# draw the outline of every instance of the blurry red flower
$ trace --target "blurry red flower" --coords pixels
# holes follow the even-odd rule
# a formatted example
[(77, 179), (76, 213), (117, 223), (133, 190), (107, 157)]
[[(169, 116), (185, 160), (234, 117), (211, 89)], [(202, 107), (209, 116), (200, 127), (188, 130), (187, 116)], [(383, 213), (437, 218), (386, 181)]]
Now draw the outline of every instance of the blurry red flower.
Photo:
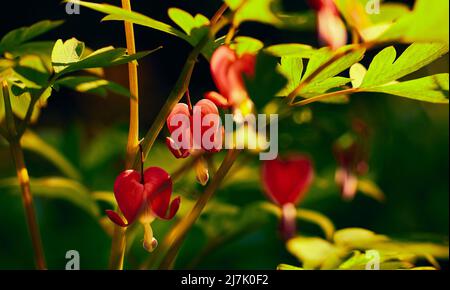
[(295, 228), (296, 212), (295, 205), (300, 202), (309, 188), (314, 176), (314, 172), (312, 162), (306, 156), (298, 155), (294, 155), (284, 159), (278, 158), (274, 160), (263, 161), (262, 170), (262, 180), (265, 192), (271, 201), (278, 205), (282, 210), (281, 232), (285, 239), (292, 238), (295, 234)]
[(328, 45), (334, 50), (338, 48), (347, 44), (347, 33), (345, 25), (340, 17), (339, 13), (333, 1), (334, 0), (308, 0), (310, 6), (317, 11), (317, 21), (319, 38), (322, 44)]
[(243, 76), (253, 77), (255, 72), (256, 56), (248, 53), (241, 56), (238, 56), (235, 51), (227, 46), (220, 46), (214, 53), (211, 59), (211, 71), (213, 79), (217, 87), (219, 92), (209, 92), (205, 94), (206, 98), (212, 100), (218, 107), (238, 109), (244, 114), (251, 112), (253, 106), (246, 89)]
[(144, 247), (149, 250), (153, 250), (156, 245), (156, 241), (151, 230), (150, 223), (156, 218), (168, 220), (172, 219), (175, 215), (179, 208), (180, 202), (180, 197), (175, 198), (172, 202), (170, 201), (172, 192), (172, 181), (168, 173), (158, 167), (148, 167), (142, 175), (138, 172), (134, 170), (127, 170), (119, 174), (114, 185), (114, 194), (120, 210), (125, 220), (116, 212), (108, 209), (106, 213), (111, 220), (116, 224), (122, 227), (127, 227), (137, 219), (144, 225), (145, 232), (144, 243)]
[(221, 150), (222, 146), (222, 127), (218, 109), (212, 101), (204, 99), (195, 104), (193, 111), (187, 104), (181, 103), (177, 104), (170, 114), (167, 119), (167, 124), (171, 137), (166, 137), (166, 143), (169, 149), (176, 158), (187, 158), (194, 150), (202, 150), (213, 153)]
[(338, 168), (335, 175), (335, 180), (340, 188), (343, 199), (348, 200), (352, 200), (357, 192), (358, 184), (358, 177), (367, 173), (369, 167), (367, 162), (368, 158), (368, 130), (366, 124), (359, 120), (353, 122), (353, 131), (344, 135), (337, 140), (333, 147), (333, 152), (338, 164)]

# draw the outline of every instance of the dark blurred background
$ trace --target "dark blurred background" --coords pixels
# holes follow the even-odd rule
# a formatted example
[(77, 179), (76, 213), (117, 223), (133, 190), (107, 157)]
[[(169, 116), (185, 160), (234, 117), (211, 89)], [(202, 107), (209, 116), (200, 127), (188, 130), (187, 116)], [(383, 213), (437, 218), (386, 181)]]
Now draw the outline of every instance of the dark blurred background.
[[(336, 187), (315, 185), (302, 205), (307, 208), (318, 210), (331, 218), (338, 228), (358, 226), (400, 238), (412, 238), (441, 241), (447, 239), (449, 222), (448, 177), (448, 106), (426, 104), (385, 95), (372, 94), (353, 97), (349, 106), (316, 104), (310, 107), (313, 116), (310, 122), (299, 124), (291, 120), (282, 125), (280, 138), (281, 152), (294, 151), (308, 152), (314, 159), (318, 175), (323, 179), (330, 179), (336, 166), (331, 151), (332, 143), (349, 129), (353, 118), (363, 119), (372, 130), (370, 174), (386, 194), (387, 202), (380, 203), (359, 194), (352, 203), (342, 202)], [(121, 170), (125, 145), (128, 114), (128, 99), (112, 95), (105, 98), (63, 90), (52, 95), (37, 124), (32, 127), (44, 139), (60, 150), (77, 166), (85, 169), (88, 158), (99, 153), (91, 147), (108, 148), (119, 153), (113, 158), (100, 162), (98, 166), (84, 171), (83, 181), (90, 189), (111, 191), (115, 175)], [(50, 268), (63, 268), (65, 250), (76, 249), (80, 250), (82, 268), (104, 269), (108, 259), (110, 240), (97, 223), (78, 208), (64, 201), (37, 198), (37, 204), (44, 242)], [(12, 29), (30, 25), (42, 19), (64, 19), (66, 24), (41, 38), (51, 40), (75, 37), (94, 49), (110, 45), (125, 47), (123, 24), (118, 22), (99, 22), (103, 15), (81, 7), (81, 15), (67, 15), (60, 1), (47, 0), (43, 1), (6, 1), (0, 8), (0, 37)], [(163, 49), (139, 61), (141, 108), (141, 132), (145, 132), (168, 95), (179, 74), (191, 47), (183, 41), (160, 32), (136, 26), (137, 50), (150, 50), (162, 45)], [(299, 263), (285, 251), (283, 245), (274, 234), (277, 222), (273, 220), (271, 225), (234, 240), (209, 256), (198, 265), (202, 268), (252, 268), (273, 269), (281, 262), (293, 264)], [(19, 196), (0, 192), (0, 268), (33, 268), (32, 255)], [(168, 7), (179, 7), (193, 14), (198, 13), (211, 17), (221, 4), (220, 0), (162, 0), (132, 1), (133, 9), (156, 19), (170, 23), (167, 13)], [(317, 46), (315, 31), (282, 31), (260, 24), (244, 24), (239, 35), (250, 35), (261, 40), (267, 45), (285, 42), (299, 42)], [(257, 180), (259, 162), (254, 159), (248, 165), (254, 170), (222, 191), (219, 199), (230, 204), (242, 206), (254, 200), (265, 200), (257, 181), (250, 184), (242, 179)], [(190, 88), (193, 98), (199, 99), (203, 93), (213, 88), (207, 61), (201, 58), (194, 74)], [(50, 164), (38, 156), (27, 152), (26, 156), (31, 176), (36, 177), (60, 174)], [(187, 265), (205, 239), (195, 227), (179, 262), (181, 266)], [(7, 147), (0, 147), (0, 178), (15, 176)], [(448, 72), (448, 55), (412, 76)], [(127, 86), (126, 66), (106, 69), (106, 78)], [(308, 8), (304, 1), (284, 0), (283, 4), (286, 11), (303, 11)], [(164, 149), (159, 156), (150, 155), (151, 164), (174, 162)], [(142, 251), (138, 244), (127, 262), (142, 260)], [(161, 226), (161, 233), (167, 228), (166, 224)], [(120, 5), (118, 1), (104, 1)], [(313, 232), (318, 229), (305, 227)]]

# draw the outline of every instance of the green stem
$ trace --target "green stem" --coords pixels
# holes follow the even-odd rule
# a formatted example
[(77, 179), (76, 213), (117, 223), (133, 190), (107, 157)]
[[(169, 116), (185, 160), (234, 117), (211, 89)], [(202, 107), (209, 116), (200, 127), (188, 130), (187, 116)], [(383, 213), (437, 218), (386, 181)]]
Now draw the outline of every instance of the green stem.
[(329, 93), (324, 94), (309, 98), (296, 102), (291, 104), (291, 106), (304, 106), (318, 101), (322, 101), (330, 98), (338, 96), (351, 94), (356, 93), (360, 91), (358, 88), (349, 88), (351, 89), (346, 89)]
[[(188, 57), (180, 75), (175, 85), (162, 109), (160, 111), (152, 125), (146, 134), (142, 143), (142, 145), (144, 156), (146, 159), (157, 137), (164, 126), (166, 119), (170, 112), (181, 99), (188, 89), (192, 74), (198, 58), (200, 54), (211, 38), (213, 38), (217, 32), (226, 23), (222, 21), (218, 20), (215, 23), (211, 22), (211, 28), (208, 34), (204, 36), (194, 48)], [(135, 167), (139, 161), (139, 155), (135, 153), (134, 162)], [(221, 8), (218, 12), (223, 13), (225, 10)]]
[[(129, 131), (127, 145), (126, 169), (137, 168), (137, 164), (133, 164), (134, 160), (134, 156), (138, 150), (137, 149), (139, 145), (139, 102), (138, 75), (137, 64), (133, 62), (128, 63), (129, 75), (129, 85), (131, 94), (130, 103), (130, 112)], [(114, 224), (114, 229), (111, 248), (110, 261), (110, 269), (117, 270), (122, 270), (123, 268), (126, 246), (126, 229)], [(134, 31), (134, 28), (132, 23), (125, 21), (125, 27), (126, 41), (128, 54), (136, 54)], [(122, 0), (122, 7), (131, 12), (131, 5), (130, 0)]]
[(20, 138), (25, 132), (27, 128), (30, 123), (36, 104), (41, 98), (44, 94), (54, 83), (58, 77), (58, 75), (54, 74), (50, 80), (48, 82), (47, 86), (44, 87), (39, 90), (36, 94), (32, 94), (31, 97), (30, 103), (27, 110), (25, 117), (19, 126), (17, 130), (17, 134)]
[(171, 231), (166, 237), (164, 241), (164, 248), (168, 249), (158, 269), (171, 269), (182, 243), (188, 232), (195, 223), (208, 202), (213, 196), (232, 167), (239, 154), (238, 150), (233, 149), (233, 150), (228, 151), (226, 156), (216, 174), (206, 188), (202, 196), (199, 198), (194, 206), (187, 216), (182, 219)]
[(46, 269), (45, 257), (40, 233), (37, 221), (35, 209), (30, 187), (30, 182), (28, 172), (25, 163), (23, 151), (20, 142), (20, 138), (17, 131), (14, 116), (12, 111), (8, 86), (6, 82), (2, 82), (2, 89), (4, 98), (6, 123), (9, 135), (9, 139), (11, 152), (16, 169), (17, 177), (21, 188), (23, 205), (25, 210), (26, 218), (31, 238), (35, 256), (35, 262), (37, 269), (42, 270)]

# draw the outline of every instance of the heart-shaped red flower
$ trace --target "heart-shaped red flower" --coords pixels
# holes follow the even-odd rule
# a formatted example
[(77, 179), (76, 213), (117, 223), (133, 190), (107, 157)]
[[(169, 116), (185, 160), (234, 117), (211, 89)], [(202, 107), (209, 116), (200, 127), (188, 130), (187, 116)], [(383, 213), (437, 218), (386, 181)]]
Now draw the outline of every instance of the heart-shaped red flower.
[(109, 218), (115, 223), (120, 226), (125, 227), (133, 223), (138, 218), (144, 220), (152, 220), (156, 217), (163, 219), (172, 219), (178, 210), (180, 203), (180, 197), (175, 198), (171, 203), (170, 200), (172, 192), (172, 181), (169, 174), (159, 167), (149, 167), (144, 173), (143, 177), (137, 171), (131, 170), (127, 170), (121, 173), (117, 178), (114, 185), (114, 192), (119, 208), (126, 220), (124, 221), (119, 214), (111, 210), (106, 211)]
[(187, 104), (181, 103), (177, 104), (167, 118), (167, 124), (171, 137), (166, 137), (166, 143), (169, 149), (176, 158), (186, 158), (195, 150), (202, 150), (213, 153), (221, 150), (222, 146), (222, 128), (218, 108), (211, 100), (203, 99), (198, 102), (194, 107), (192, 111)]
[(297, 215), (295, 205), (303, 198), (309, 187), (312, 181), (314, 176), (312, 163), (309, 158), (299, 155), (294, 155), (284, 159), (278, 158), (274, 160), (263, 161), (262, 170), (262, 180), (265, 191), (271, 201), (278, 205), (281, 209), (281, 217), (280, 230), (282, 237), (286, 240), (293, 238), (296, 233), (296, 219)]
[(303, 198), (309, 187), (312, 181), (314, 176), (312, 163), (309, 158), (299, 155), (294, 155), (285, 159), (277, 158), (278, 159), (264, 161), (262, 168), (262, 179), (265, 191), (269, 198), (275, 203), (280, 206), (283, 206), (287, 204), (296, 204)]

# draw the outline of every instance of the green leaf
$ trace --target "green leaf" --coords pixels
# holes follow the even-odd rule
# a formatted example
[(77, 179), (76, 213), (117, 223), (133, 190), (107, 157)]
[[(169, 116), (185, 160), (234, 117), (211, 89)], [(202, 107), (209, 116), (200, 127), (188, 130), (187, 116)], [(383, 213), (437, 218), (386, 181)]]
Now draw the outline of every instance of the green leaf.
[(365, 89), (368, 92), (376, 92), (385, 93), (411, 99), (434, 103), (449, 104), (449, 73), (444, 73), (425, 77), (413, 80), (396, 83)]
[(317, 53), (312, 56), (309, 61), (304, 75), (302, 79), (303, 80), (310, 76), (313, 73), (320, 67), (335, 57), (335, 55), (348, 50), (350, 51), (329, 65), (318, 74), (309, 85), (305, 87), (305, 90), (308, 86), (312, 86), (315, 83), (321, 82), (329, 78), (337, 75), (349, 68), (354, 64), (360, 61), (363, 57), (365, 53), (365, 49), (361, 48), (356, 48), (353, 46), (347, 46), (335, 52), (332, 51), (327, 48), (323, 48), (317, 51)]
[[(349, 45), (335, 52), (332, 51), (327, 48), (323, 48), (318, 50), (312, 55), (307, 64), (305, 72), (301, 79), (300, 84), (310, 77), (314, 74), (314, 76), (301, 90), (297, 95), (303, 98), (310, 98), (329, 92), (334, 91), (352, 81), (348, 78), (337, 76), (337, 75), (343, 72), (362, 59), (365, 53), (365, 49)], [(332, 103), (344, 103), (348, 101), (348, 98), (344, 95), (322, 100), (320, 100), (321, 102)], [(341, 52), (344, 55), (340, 56)], [(335, 60), (334, 61), (330, 63), (331, 60)], [(324, 67), (325, 63), (328, 65)]]
[(339, 230), (335, 232), (334, 239), (335, 244), (339, 246), (344, 247), (351, 249), (360, 249), (371, 248), (374, 244), (387, 241), (390, 239), (385, 236), (377, 234), (369, 230), (364, 229), (360, 228), (347, 228), (345, 229)]
[(276, 13), (280, 11), (279, 5), (280, 7), (279, 1), (275, 0), (224, 0), (235, 13), (234, 20), (234, 25), (238, 26), (241, 23), (247, 21), (253, 21), (278, 26), (282, 25), (282, 21), (277, 17)]
[[(181, 9), (177, 8), (170, 8), (168, 11), (169, 16), (185, 33), (198, 41), (207, 33), (210, 22), (208, 18), (203, 15), (198, 14), (194, 17), (189, 13)], [(204, 32), (199, 33), (202, 30)], [(201, 29), (205, 27), (206, 29)]]
[(63, 173), (68, 177), (75, 180), (81, 180), (81, 174), (77, 168), (59, 152), (53, 147), (40, 138), (40, 137), (28, 129), (24, 134), (21, 139), (21, 144), (24, 149), (30, 151), (35, 152), (49, 161), (59, 169)]
[(61, 39), (57, 40), (52, 51), (51, 59), (53, 64), (54, 70), (57, 74), (61, 72), (72, 64), (79, 62), (84, 51), (85, 46), (84, 43), (79, 41), (75, 38), (72, 38), (64, 42)]
[[(17, 94), (12, 90), (10, 85), (11, 104), (14, 114), (20, 119), (24, 119), (31, 101), (31, 97), (30, 92), (24, 92)], [(36, 103), (31, 119), (31, 122), (35, 122), (38, 118), (40, 113), (40, 109), (46, 105), (47, 100), (50, 96), (52, 92), (52, 88), (47, 88), (44, 92), (41, 97)], [(0, 117), (2, 114), (0, 112)]]
[[(331, 240), (334, 234), (335, 228), (332, 222), (329, 218), (322, 214), (316, 211), (304, 209), (297, 209), (297, 218), (317, 225), (321, 228), (325, 235), (328, 240)], [(259, 208), (272, 214), (273, 214), (279, 218), (281, 218), (281, 211), (279, 207), (271, 203), (264, 202), (259, 205)]]
[(302, 58), (296, 57), (286, 56), (288, 57), (281, 57), (281, 62), (278, 69), (284, 77), (285, 76), (288, 81), (287, 85), (283, 88), (281, 92), (278, 93), (279, 96), (286, 96), (296, 88), (300, 83), (302, 75), (303, 69), (303, 62)]
[(388, 83), (399, 79), (429, 64), (443, 55), (448, 52), (448, 45), (436, 43), (414, 43), (408, 47), (398, 59), (396, 59), (396, 51), (393, 45), (384, 49), (378, 54), (374, 58), (371, 63), (362, 83), (360, 87), (363, 88), (367, 88)]
[(319, 238), (313, 237), (297, 237), (292, 239), (287, 242), (287, 247), (288, 251), (292, 254), (302, 262), (303, 262), (303, 268), (308, 269), (313, 269), (322, 268), (331, 269), (336, 267), (340, 264), (341, 260), (342, 251), (329, 242), (325, 240)]
[[(95, 201), (91, 196), (87, 188), (77, 182), (70, 179), (55, 177), (47, 177), (43, 178), (32, 178), (30, 181), (31, 188), (34, 195), (40, 197), (54, 199), (60, 199), (65, 200), (82, 209), (92, 216), (98, 218), (100, 214), (99, 208)], [(20, 188), (16, 177), (12, 178), (0, 179), (0, 190), (20, 194)]]
[(69, 88), (76, 91), (84, 93), (90, 93), (98, 95), (103, 97), (107, 96), (108, 92), (109, 91), (122, 96), (129, 97), (130, 93), (128, 89), (116, 83), (103, 79), (93, 76), (71, 76), (63, 78), (56, 81), (57, 85)]
[(357, 187), (358, 191), (359, 191), (367, 196), (368, 196), (379, 202), (384, 202), (386, 199), (385, 195), (378, 185), (372, 181), (372, 180), (359, 178), (358, 181)]
[(46, 57), (50, 58), (52, 50), (54, 46), (55, 42), (53, 41), (35, 41), (31, 42), (28, 42), (16, 47), (15, 47), (9, 51), (8, 52), (14, 57), (20, 57), (26, 55), (37, 55), (41, 57), (41, 58)]
[(352, 65), (349, 71), (350, 77), (352, 83), (352, 87), (355, 88), (359, 88), (361, 85), (367, 72), (367, 70), (362, 64), (358, 63), (357, 63), (353, 65)]
[(61, 25), (64, 21), (55, 21), (45, 20), (34, 24), (32, 26), (19, 28), (12, 31), (6, 34), (0, 41), (0, 54), (11, 50), (15, 50), (18, 46), (51, 30), (56, 28)]
[(277, 270), (304, 270), (303, 268), (290, 265), (286, 264), (280, 264), (277, 266)]
[(316, 50), (311, 46), (303, 44), (289, 43), (291, 44), (283, 44), (273, 45), (266, 48), (265, 49), (266, 52), (279, 57), (293, 57), (310, 58), (315, 54)]
[[(209, 32), (210, 28), (210, 22), (208, 18), (201, 14), (193, 16), (189, 13), (183, 10), (176, 8), (170, 8), (168, 12), (169, 16), (187, 35), (187, 40), (192, 46), (196, 46)], [(216, 48), (223, 44), (221, 39), (214, 41), (209, 38), (208, 42), (202, 50), (202, 54), (209, 60)]]
[(108, 15), (102, 19), (107, 20), (128, 21), (132, 23), (148, 27), (170, 34), (178, 37), (187, 41), (189, 41), (187, 35), (180, 31), (167, 24), (160, 21), (155, 20), (151, 18), (136, 12), (126, 10), (122, 8), (107, 4), (101, 4), (84, 1), (77, 1), (76, 3), (96, 11), (107, 14)]
[(52, 53), (52, 62), (56, 73), (61, 75), (77, 71), (95, 68), (112, 66), (124, 64), (141, 58), (159, 49), (159, 48), (152, 51), (139, 52), (133, 55), (126, 55), (126, 48), (114, 48), (110, 46), (95, 51), (87, 56), (83, 56), (84, 48), (84, 44), (73, 38), (63, 43), (61, 39), (57, 41)]
[(297, 209), (297, 216), (298, 218), (315, 224), (319, 226), (323, 231), (327, 239), (330, 240), (332, 239), (335, 231), (335, 228), (333, 223), (329, 218), (322, 214), (318, 212), (310, 210), (303, 209), (299, 209), (298, 211)]
[(448, 44), (449, 40), (449, 16), (448, 12), (450, 3), (446, 0), (415, 0), (414, 10), (410, 11), (408, 5), (397, 3), (381, 3), (379, 13), (367, 13), (367, 6), (371, 2), (364, 0), (335, 0), (336, 5), (348, 24), (359, 32), (359, 33), (365, 41), (378, 42), (395, 42), (397, 41), (405, 43), (422, 42), (439, 42)]
[[(363, 253), (359, 251), (354, 251), (353, 256), (344, 262), (339, 266), (339, 269), (344, 270), (365, 270), (367, 264), (371, 262), (373, 258), (372, 254), (374, 250), (370, 250)], [(382, 255), (381, 253), (377, 252), (379, 259), (379, 270), (388, 270), (409, 269), (413, 267), (412, 263), (402, 257), (397, 257), (389, 255)]]
[(238, 36), (237, 38), (236, 36), (230, 46), (236, 53), (240, 56), (246, 53), (255, 54), (257, 54), (264, 46), (263, 42), (257, 39), (251, 37), (243, 36)]
[(413, 11), (404, 15), (399, 19), (384, 33), (376, 40), (381, 41), (400, 41), (405, 43), (420, 42), (440, 42), (448, 45), (449, 41), (449, 0), (416, 0)]

